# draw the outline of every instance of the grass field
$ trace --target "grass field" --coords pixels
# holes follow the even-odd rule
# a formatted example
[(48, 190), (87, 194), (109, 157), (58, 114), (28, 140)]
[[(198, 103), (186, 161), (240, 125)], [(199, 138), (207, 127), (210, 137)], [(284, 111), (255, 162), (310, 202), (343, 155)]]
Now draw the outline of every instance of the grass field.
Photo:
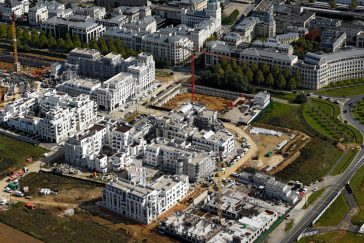
[[(62, 176), (48, 173), (31, 173), (26, 176), (20, 180), (20, 186), (29, 186), (29, 195), (34, 196), (38, 194), (39, 189), (46, 187), (52, 190), (57, 191), (71, 190), (76, 188), (79, 189), (92, 189), (96, 187), (101, 187), (101, 185), (94, 183), (90, 181), (81, 180), (69, 177)], [(101, 193), (100, 196), (101, 198)]]
[(317, 136), (317, 132), (306, 123), (303, 117), (303, 106), (296, 106), (274, 102), (273, 102), (263, 113), (257, 122), (261, 123), (265, 123), (270, 125), (284, 127), (304, 132), (311, 136), (311, 141), (307, 143), (305, 147), (301, 150), (301, 154), (298, 159), (276, 175), (280, 179), (286, 181), (293, 179), (301, 181), (305, 183), (309, 183), (320, 178), (328, 173), (331, 167), (336, 161), (340, 157), (341, 151), (336, 148), (332, 141), (325, 140), (322, 136)]
[(335, 231), (315, 236), (309, 237), (305, 237), (299, 240), (298, 243), (337, 243), (341, 242), (344, 243), (355, 243), (364, 242), (364, 235), (360, 234), (355, 234), (350, 232), (344, 231)]
[(344, 197), (342, 193), (339, 196), (325, 212), (321, 217), (314, 225), (314, 227), (330, 226), (334, 226), (340, 223), (341, 221), (349, 210), (349, 206), (348, 206)]
[(8, 174), (9, 170), (18, 169), (26, 165), (26, 158), (32, 157), (36, 159), (43, 155), (47, 151), (40, 147), (35, 146), (31, 144), (23, 142), (13, 139), (0, 135), (0, 179)]
[(322, 94), (332, 96), (343, 97), (343, 96), (347, 97), (348, 96), (352, 96), (362, 94), (364, 93), (364, 85), (357, 85), (359, 86), (351, 87), (340, 87), (332, 89), (315, 92), (318, 94)]
[(288, 92), (276, 91), (269, 91), (269, 93), (270, 93), (272, 97), (286, 100), (291, 101), (296, 98), (296, 94)]
[(350, 185), (353, 191), (354, 196), (360, 208), (360, 212), (352, 218), (352, 223), (358, 225), (362, 225), (364, 222), (364, 173), (364, 167), (361, 167), (350, 181)]
[(131, 242), (132, 239), (121, 233), (112, 230), (88, 220), (85, 220), (85, 213), (78, 213), (71, 217), (60, 216), (62, 211), (55, 209), (49, 209), (37, 208), (33, 210), (29, 210), (21, 203), (17, 203), (9, 210), (0, 214), (0, 221), (31, 235), (46, 242)]
[(304, 209), (307, 208), (318, 199), (325, 190), (325, 188), (323, 188), (315, 192), (311, 192), (313, 193), (307, 198), (307, 202), (306, 203), (303, 207)]
[(340, 174), (346, 170), (346, 169), (350, 164), (355, 157), (358, 151), (359, 150), (354, 149), (350, 149), (347, 153), (343, 159), (332, 172), (331, 174), (333, 175), (337, 175)]
[(343, 123), (338, 119), (338, 115), (340, 114), (340, 110), (338, 106), (330, 102), (316, 99), (314, 99), (310, 102), (307, 102), (304, 106), (303, 116), (307, 123), (320, 134), (334, 141), (340, 141), (343, 139), (347, 142), (362, 143), (362, 137), (360, 133), (355, 129)]
[(361, 100), (361, 101), (355, 104), (352, 108), (352, 113), (355, 119), (359, 121), (362, 124), (364, 124), (364, 99)]

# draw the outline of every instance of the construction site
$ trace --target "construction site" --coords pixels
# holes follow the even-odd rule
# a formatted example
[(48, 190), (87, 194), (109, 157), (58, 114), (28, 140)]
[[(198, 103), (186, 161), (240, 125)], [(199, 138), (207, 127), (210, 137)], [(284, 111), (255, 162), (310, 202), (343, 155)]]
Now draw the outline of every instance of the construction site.
[(12, 42), (12, 50), (11, 52), (4, 48), (0, 48), (0, 106), (4, 106), (5, 103), (9, 101), (13, 101), (17, 99), (25, 92), (30, 89), (39, 89), (40, 85), (42, 84), (47, 86), (49, 81), (48, 79), (50, 71), (50, 65), (56, 61), (62, 61), (62, 58), (53, 57), (30, 53), (18, 53), (18, 45), (16, 37), (16, 29), (15, 18), (13, 18), (11, 25), (13, 35)]

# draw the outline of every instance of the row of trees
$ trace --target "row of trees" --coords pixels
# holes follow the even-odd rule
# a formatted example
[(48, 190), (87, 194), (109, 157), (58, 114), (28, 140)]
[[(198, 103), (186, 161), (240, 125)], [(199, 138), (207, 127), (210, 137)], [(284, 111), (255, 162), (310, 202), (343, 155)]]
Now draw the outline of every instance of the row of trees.
[[(120, 53), (123, 57), (134, 56), (139, 54), (133, 50), (129, 48), (125, 48), (122, 43), (121, 39), (115, 40), (111, 39), (107, 41), (102, 37), (97, 40), (93, 40), (89, 43), (82, 42), (79, 35), (73, 35), (72, 37), (67, 33), (64, 38), (60, 38), (56, 39), (50, 31), (47, 35), (44, 31), (40, 32), (23, 28), (18, 27), (16, 33), (17, 38), (19, 42), (19, 47), (26, 51), (30, 51), (30, 48), (49, 49), (54, 50), (60, 52), (68, 52), (76, 47), (90, 48), (98, 50), (102, 53), (105, 54), (109, 52), (113, 52)], [(12, 32), (11, 25), (5, 24), (0, 24), (0, 38), (2, 39), (11, 40), (13, 35)]]
[(283, 72), (278, 66), (274, 65), (270, 67), (267, 63), (260, 65), (253, 63), (250, 67), (246, 61), (240, 65), (235, 62), (236, 61), (228, 62), (224, 60), (212, 67), (210, 67), (201, 72), (200, 82), (206, 85), (218, 88), (222, 88), (247, 92), (252, 91), (252, 86), (262, 86), (279, 89), (292, 90), (297, 88), (302, 79), (299, 73), (292, 73), (290, 69), (286, 68)]

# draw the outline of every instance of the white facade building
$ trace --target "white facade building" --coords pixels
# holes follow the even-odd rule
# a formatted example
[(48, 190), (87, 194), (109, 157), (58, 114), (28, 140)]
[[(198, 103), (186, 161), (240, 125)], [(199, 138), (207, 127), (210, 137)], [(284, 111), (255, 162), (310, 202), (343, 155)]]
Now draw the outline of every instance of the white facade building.
[(37, 5), (29, 9), (28, 16), (28, 20), (30, 25), (35, 26), (39, 26), (48, 19), (48, 9), (46, 5), (44, 5), (40, 4), (42, 5)]
[[(83, 131), (96, 122), (97, 113), (95, 104), (87, 95), (82, 95), (72, 98), (65, 94), (51, 90), (43, 95), (42, 97), (35, 97), (25, 100), (23, 104), (16, 102), (8, 104), (3, 111), (0, 112), (0, 120), (1, 124), (23, 132), (29, 133), (34, 135), (40, 140), (54, 143), (58, 143), (64, 141), (78, 133)], [(39, 111), (41, 115), (39, 116)]]
[(95, 94), (97, 102), (98, 108), (102, 110), (111, 111), (115, 110), (121, 107), (126, 101), (135, 96), (135, 87), (134, 83), (135, 83), (133, 76), (130, 74), (121, 72), (108, 80), (104, 82), (101, 87), (97, 89)]
[(2, 20), (8, 21), (12, 21), (11, 20), (14, 13), (15, 18), (21, 18), (26, 14), (28, 13), (30, 4), (28, 0), (5, 0), (3, 4), (2, 5), (1, 13), (2, 15)]
[(188, 177), (182, 175), (180, 176), (162, 176), (151, 183), (146, 185), (137, 184), (133, 184), (127, 181), (121, 180), (110, 182), (105, 188), (103, 194), (102, 205), (106, 208), (119, 214), (144, 224), (148, 224), (157, 219), (161, 214), (175, 205), (175, 204), (186, 196), (189, 188)]

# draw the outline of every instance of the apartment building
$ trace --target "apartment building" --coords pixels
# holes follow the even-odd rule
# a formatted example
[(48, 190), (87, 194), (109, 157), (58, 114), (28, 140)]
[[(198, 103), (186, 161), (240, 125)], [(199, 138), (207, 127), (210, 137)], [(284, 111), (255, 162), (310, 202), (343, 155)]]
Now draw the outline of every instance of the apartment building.
[(347, 36), (345, 32), (342, 32), (334, 30), (326, 30), (321, 32), (321, 38), (320, 47), (321, 49), (333, 52), (339, 51), (338, 50), (346, 45), (346, 38)]
[(101, 87), (97, 89), (95, 93), (97, 105), (100, 110), (113, 111), (118, 109), (130, 99), (135, 96), (135, 90), (134, 79), (132, 75), (127, 73), (121, 72), (106, 81), (102, 83)]
[(136, 57), (130, 57), (124, 60), (120, 54), (110, 53), (104, 56), (102, 56), (100, 52), (92, 49), (86, 49), (76, 48), (70, 52), (67, 59), (67, 64), (76, 65), (77, 74), (81, 76), (105, 80), (110, 78), (121, 72), (131, 73), (138, 81), (140, 85), (135, 89), (139, 90), (143, 87), (148, 88), (155, 79), (155, 63), (152, 55), (145, 53), (141, 53)]
[(143, 224), (148, 224), (157, 219), (161, 214), (175, 205), (179, 201), (183, 199), (187, 194), (189, 187), (188, 177), (183, 175), (173, 176), (169, 176), (165, 175), (146, 185), (140, 184), (134, 184), (128, 181), (120, 179), (116, 181), (113, 181), (106, 185), (103, 193), (102, 202), (102, 206), (123, 216), (127, 217)]
[(135, 31), (147, 33), (153, 33), (157, 31), (157, 24), (155, 18), (152, 16), (147, 16), (143, 18), (144, 19), (134, 21), (124, 24), (123, 28), (128, 29)]
[(359, 48), (364, 48), (364, 31), (361, 31), (357, 34), (356, 39), (356, 47)]
[(101, 87), (101, 83), (97, 80), (85, 79), (78, 78), (70, 80), (56, 86), (56, 90), (59, 91), (66, 93), (71, 96), (77, 96), (81, 94), (90, 95), (90, 98), (95, 100), (96, 99), (94, 95), (97, 89)]
[(122, 15), (126, 17), (129, 21), (129, 22), (134, 21), (136, 21), (145, 18), (146, 16), (150, 16), (152, 15), (152, 11), (150, 5), (147, 5), (143, 6), (136, 6), (134, 7), (122, 6), (115, 8), (111, 11), (111, 16), (113, 17)]
[(48, 19), (48, 10), (47, 5), (39, 4), (29, 9), (28, 16), (28, 21), (30, 25), (34, 26), (38, 26), (38, 27)]
[(105, 124), (97, 123), (91, 127), (86, 130), (81, 134), (79, 134), (67, 140), (64, 146), (65, 160), (68, 163), (74, 166), (87, 168), (90, 170), (95, 170), (99, 172), (106, 173), (108, 168), (107, 160), (103, 159), (106, 156), (102, 155), (102, 148), (106, 142), (107, 136), (107, 128)]
[(103, 19), (106, 17), (106, 11), (105, 7), (94, 6), (86, 7), (80, 7), (78, 6), (73, 9), (75, 14), (83, 16), (88, 16), (96, 20)]
[(127, 17), (123, 15), (118, 15), (108, 19), (100, 19), (96, 21), (101, 24), (107, 29), (112, 28), (110, 27), (122, 28), (128, 21)]
[(345, 50), (340, 50), (336, 52), (323, 54), (307, 53), (305, 57), (304, 62), (297, 66), (301, 73), (303, 80), (302, 86), (313, 89), (319, 89), (324, 87), (332, 83), (344, 80), (355, 78), (360, 78), (364, 77), (364, 49), (349, 49)]
[(64, 93), (58, 92), (54, 90), (50, 90), (40, 97), (35, 96), (21, 101), (24, 103), (15, 102), (7, 104), (4, 110), (0, 114), (1, 125), (10, 127), (19, 131), (31, 134), (37, 139), (53, 143), (58, 143), (66, 140), (70, 137), (75, 135), (76, 132), (85, 130), (96, 121), (97, 113), (95, 104), (87, 95), (82, 95), (75, 97), (70, 97)]
[(95, 39), (97, 40), (103, 33), (107, 29), (103, 25), (98, 23), (92, 18), (86, 18), (82, 21), (75, 21), (67, 20), (55, 16), (50, 18), (41, 24), (41, 29), (47, 33), (51, 33), (56, 37), (54, 38), (59, 38), (64, 37), (68, 32), (71, 36), (74, 35), (78, 35), (82, 42), (88, 43)]
[(134, 1), (126, 0), (95, 0), (95, 4), (99, 6), (109, 6), (115, 8), (121, 6), (126, 6), (130, 7), (139, 6), (146, 6), (148, 5), (148, 1), (146, 0), (132, 0)]
[(5, 0), (1, 5), (3, 6), (0, 8), (3, 22), (4, 21), (11, 21), (14, 14), (15, 18), (21, 18), (26, 14), (28, 13), (30, 4), (28, 0)]
[(160, 141), (157, 143), (153, 143), (146, 146), (144, 151), (143, 162), (150, 165), (161, 168), (172, 173), (179, 175), (183, 174), (188, 176), (190, 181), (193, 182), (199, 181), (213, 173), (216, 167), (215, 162), (212, 158), (211, 154), (206, 153), (189, 147), (184, 143), (182, 146), (177, 144), (177, 143), (164, 141)]
[(189, 9), (182, 9), (181, 12), (181, 24), (184, 24), (190, 27), (193, 27), (198, 24), (206, 20), (211, 20), (216, 21), (217, 25), (215, 30), (218, 34), (220, 32), (221, 24), (221, 12), (220, 1), (218, 0), (209, 0), (207, 3), (207, 8), (201, 11)]
[(209, 131), (204, 131), (202, 130), (192, 135), (192, 145), (199, 149), (201, 149), (207, 151), (211, 151), (218, 156), (225, 157), (226, 157), (231, 153), (234, 151), (235, 145), (234, 135), (231, 133), (227, 131), (219, 131), (215, 132), (211, 130)]

